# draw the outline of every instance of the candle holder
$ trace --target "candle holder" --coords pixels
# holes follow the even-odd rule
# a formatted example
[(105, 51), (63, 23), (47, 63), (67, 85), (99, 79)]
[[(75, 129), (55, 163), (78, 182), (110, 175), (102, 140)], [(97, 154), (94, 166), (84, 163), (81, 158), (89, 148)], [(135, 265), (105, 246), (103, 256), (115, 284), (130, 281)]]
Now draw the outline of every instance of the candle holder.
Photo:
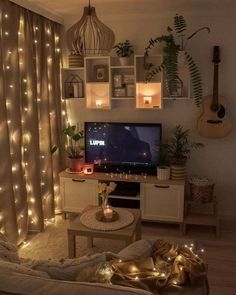
[(85, 163), (83, 166), (83, 172), (85, 175), (89, 175), (93, 174), (94, 170), (94, 164), (92, 163)]
[(101, 208), (101, 210), (99, 210), (96, 214), (96, 218), (98, 221), (105, 222), (113, 222), (118, 220), (119, 219), (119, 215), (112, 207), (107, 205), (105, 208)]

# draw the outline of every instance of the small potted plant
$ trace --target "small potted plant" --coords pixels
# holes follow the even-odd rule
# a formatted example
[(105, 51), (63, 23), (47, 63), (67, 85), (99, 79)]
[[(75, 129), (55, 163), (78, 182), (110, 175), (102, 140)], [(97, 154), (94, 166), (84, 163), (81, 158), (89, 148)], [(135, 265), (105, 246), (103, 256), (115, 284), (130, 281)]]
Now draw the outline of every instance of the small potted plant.
[(204, 146), (202, 143), (196, 142), (190, 142), (189, 140), (189, 136), (190, 130), (188, 129), (184, 130), (182, 126), (181, 125), (177, 125), (174, 129), (173, 131), (173, 135), (167, 142), (162, 145), (162, 149), (165, 151), (165, 155), (170, 163), (171, 167), (171, 177), (175, 179), (183, 179), (185, 176), (185, 168), (187, 159), (190, 155), (192, 149), (196, 149), (200, 148)]
[(129, 40), (124, 41), (126, 42), (121, 42), (117, 44), (113, 47), (115, 50), (118, 57), (119, 57), (120, 63), (123, 66), (129, 65), (130, 57), (134, 52), (133, 50), (133, 46), (131, 45)]
[(67, 154), (67, 164), (69, 169), (74, 172), (82, 172), (83, 168), (83, 157), (81, 154), (81, 145), (80, 147), (79, 142), (83, 137), (84, 139), (84, 132), (83, 130), (79, 131), (76, 130), (76, 126), (74, 124), (73, 126), (69, 126), (63, 130), (63, 134), (65, 134), (66, 135), (68, 140), (66, 146), (65, 150)]

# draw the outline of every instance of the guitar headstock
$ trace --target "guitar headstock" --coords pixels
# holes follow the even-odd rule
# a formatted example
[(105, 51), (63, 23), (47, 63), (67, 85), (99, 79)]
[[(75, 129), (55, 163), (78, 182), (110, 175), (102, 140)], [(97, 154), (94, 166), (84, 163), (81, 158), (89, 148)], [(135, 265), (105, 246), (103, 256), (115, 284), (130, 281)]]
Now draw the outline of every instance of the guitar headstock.
[(221, 62), (220, 57), (220, 47), (218, 46), (214, 46), (213, 51), (213, 58), (212, 62), (216, 64), (220, 63)]

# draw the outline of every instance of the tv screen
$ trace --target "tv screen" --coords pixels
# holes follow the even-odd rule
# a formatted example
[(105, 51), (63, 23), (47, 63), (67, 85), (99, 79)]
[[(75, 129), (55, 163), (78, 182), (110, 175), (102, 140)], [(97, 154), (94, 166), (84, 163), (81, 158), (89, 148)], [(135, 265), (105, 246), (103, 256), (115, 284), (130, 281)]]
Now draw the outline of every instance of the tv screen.
[(85, 161), (95, 163), (95, 171), (120, 172), (124, 172), (140, 174), (143, 173), (152, 174), (156, 174), (156, 167), (159, 163), (161, 138), (161, 124), (143, 123), (114, 123), (92, 122), (85, 122)]

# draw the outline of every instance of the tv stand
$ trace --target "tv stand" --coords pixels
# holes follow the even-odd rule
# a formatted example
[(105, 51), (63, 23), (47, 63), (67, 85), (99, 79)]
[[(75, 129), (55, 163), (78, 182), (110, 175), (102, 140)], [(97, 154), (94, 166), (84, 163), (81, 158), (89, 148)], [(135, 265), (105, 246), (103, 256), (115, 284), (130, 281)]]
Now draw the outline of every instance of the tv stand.
[[(140, 208), (141, 210), (142, 220), (168, 222), (182, 224), (184, 211), (184, 194), (185, 180), (168, 180), (164, 181), (158, 180), (156, 176), (136, 175), (130, 174), (100, 173), (96, 172), (91, 175), (77, 174), (72, 174), (64, 171), (59, 174), (60, 178), (60, 190), (62, 201), (62, 210), (64, 213), (71, 212), (81, 212), (88, 205), (98, 205), (98, 181), (110, 181), (118, 183), (117, 193), (109, 195), (109, 199), (112, 206), (121, 206), (123, 201), (124, 207)], [(131, 192), (122, 193), (121, 187), (131, 188)]]

